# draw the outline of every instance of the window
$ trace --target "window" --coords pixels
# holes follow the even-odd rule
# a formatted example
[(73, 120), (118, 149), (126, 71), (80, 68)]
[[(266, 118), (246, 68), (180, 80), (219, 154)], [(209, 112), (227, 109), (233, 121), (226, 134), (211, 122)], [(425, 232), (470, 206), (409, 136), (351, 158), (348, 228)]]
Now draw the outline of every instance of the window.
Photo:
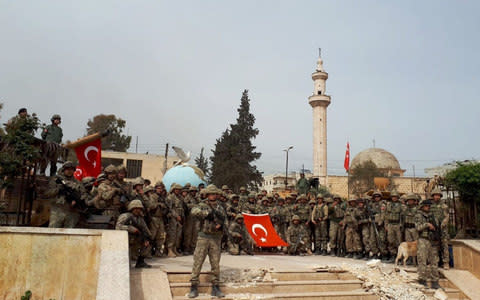
[(127, 178), (133, 178), (140, 177), (142, 172), (142, 165), (143, 161), (141, 160), (131, 160), (127, 159), (127, 165), (126, 163), (127, 173)]

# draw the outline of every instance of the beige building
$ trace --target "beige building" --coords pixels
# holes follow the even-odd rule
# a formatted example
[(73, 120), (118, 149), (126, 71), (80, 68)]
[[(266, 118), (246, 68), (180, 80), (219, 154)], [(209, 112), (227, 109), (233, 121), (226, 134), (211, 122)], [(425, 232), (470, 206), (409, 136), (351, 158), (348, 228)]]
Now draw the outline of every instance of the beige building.
[[(266, 175), (262, 178), (264, 178), (261, 189), (265, 189), (269, 193), (279, 192), (285, 190), (285, 173), (276, 173), (274, 174)], [(288, 174), (287, 181), (287, 189), (291, 190), (295, 188), (297, 180), (300, 178), (300, 173), (296, 172), (292, 172)], [(310, 173), (305, 173), (306, 178), (310, 178), (314, 175)]]
[[(149, 179), (152, 183), (163, 180), (163, 171), (165, 167), (165, 157), (161, 155), (151, 154), (143, 154), (122, 152), (106, 151), (102, 150), (102, 168), (110, 164), (117, 165), (123, 164), (127, 169), (127, 178), (133, 179), (140, 176), (145, 179)], [(170, 169), (178, 159), (176, 156), (168, 156), (166, 169)]]

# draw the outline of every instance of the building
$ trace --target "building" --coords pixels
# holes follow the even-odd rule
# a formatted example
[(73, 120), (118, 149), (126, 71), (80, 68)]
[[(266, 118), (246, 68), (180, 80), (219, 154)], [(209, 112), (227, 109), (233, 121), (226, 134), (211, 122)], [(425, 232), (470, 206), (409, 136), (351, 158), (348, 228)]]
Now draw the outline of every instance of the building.
[[(266, 190), (269, 193), (279, 192), (285, 190), (285, 173), (276, 173), (272, 174), (263, 176), (264, 180), (261, 188)], [(287, 189), (290, 190), (296, 189), (295, 188), (297, 181), (300, 177), (301, 173), (297, 172), (292, 172), (288, 174), (287, 181)], [(313, 174), (305, 171), (305, 178), (309, 178), (313, 176)]]
[(167, 170), (173, 166), (176, 161), (178, 161), (178, 157), (174, 156), (168, 156), (167, 159), (166, 169), (165, 166), (165, 157), (161, 155), (151, 154), (143, 154), (122, 152), (108, 151), (102, 150), (102, 167), (112, 164), (115, 165), (124, 165), (127, 169), (127, 178), (132, 179), (140, 176), (145, 179), (149, 179), (152, 183), (162, 180), (164, 168), (165, 169)]
[(379, 148), (371, 148), (364, 150), (357, 154), (352, 161), (351, 165), (351, 169), (352, 169), (368, 161), (372, 161), (380, 170), (386, 172), (389, 176), (396, 177), (400, 177), (404, 175), (405, 170), (401, 168), (399, 162), (395, 156), (391, 153), (383, 149)]

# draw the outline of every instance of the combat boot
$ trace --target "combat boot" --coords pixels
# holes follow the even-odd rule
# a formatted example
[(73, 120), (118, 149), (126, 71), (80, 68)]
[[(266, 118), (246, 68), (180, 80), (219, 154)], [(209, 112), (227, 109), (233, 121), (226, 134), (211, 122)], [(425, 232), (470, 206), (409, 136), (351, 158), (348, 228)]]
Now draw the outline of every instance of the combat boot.
[(353, 253), (352, 252), (348, 252), (348, 254), (344, 257), (349, 258), (353, 258)]
[(315, 251), (315, 255), (320, 255), (321, 253), (321, 251), (318, 247)]
[(178, 249), (174, 248), (173, 249), (173, 250), (176, 256), (180, 257), (181, 255), (182, 257), (182, 254)]
[(432, 281), (431, 284), (431, 288), (434, 289), (438, 289), (442, 287), (440, 286), (438, 281)]
[(190, 291), (188, 295), (189, 298), (194, 298), (198, 297), (198, 285), (196, 284), (192, 284), (191, 287)]
[(172, 248), (168, 248), (168, 255), (166, 255), (170, 258), (175, 258), (176, 256), (176, 255)]
[(418, 282), (420, 284), (426, 287), (428, 287), (428, 286), (427, 282), (423, 279), (419, 279)]
[(336, 249), (331, 249), (330, 254), (329, 252), (330, 256), (336, 256)]
[(212, 285), (212, 290), (211, 294), (212, 296), (221, 298), (225, 297), (224, 293), (222, 293), (218, 285)]
[(360, 252), (356, 252), (354, 255), (355, 260), (356, 259), (359, 259), (363, 257), (361, 253)]
[(144, 260), (144, 257), (143, 256), (139, 256), (136, 262), (135, 268), (151, 268), (151, 265), (147, 264)]

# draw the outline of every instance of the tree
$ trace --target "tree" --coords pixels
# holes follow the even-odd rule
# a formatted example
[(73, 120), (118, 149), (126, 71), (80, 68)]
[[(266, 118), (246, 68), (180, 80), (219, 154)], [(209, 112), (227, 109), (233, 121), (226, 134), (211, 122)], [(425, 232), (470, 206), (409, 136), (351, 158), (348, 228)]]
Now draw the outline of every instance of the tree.
[[(350, 189), (352, 193), (359, 196), (362, 195), (369, 190), (375, 189), (375, 185), (374, 180), (375, 177), (388, 177), (388, 173), (378, 168), (374, 162), (370, 160), (368, 160), (353, 167), (350, 171), (351, 175), (349, 179), (350, 181)], [(392, 189), (394, 188), (393, 180), (390, 180), (390, 184), (389, 188)]]
[(211, 174), (210, 178), (211, 182), (218, 186), (225, 184), (232, 188), (233, 190), (238, 191), (241, 186), (248, 186), (256, 189), (262, 182), (262, 176), (258, 169), (252, 163), (261, 157), (261, 153), (255, 151), (256, 147), (252, 144), (252, 140), (258, 135), (259, 130), (254, 127), (255, 119), (254, 115), (250, 113), (250, 100), (248, 96), (248, 90), (244, 90), (241, 100), (240, 106), (237, 110), (238, 116), (235, 124), (230, 124), (230, 128), (225, 130), (220, 138), (216, 140), (216, 144), (211, 159)]
[(480, 163), (474, 162), (457, 162), (457, 167), (449, 172), (445, 175), (445, 181), (447, 188), (457, 191), (464, 206), (461, 213), (462, 215), (460, 219), (463, 221), (456, 223), (463, 226), (457, 229), (461, 234), (465, 234), (465, 230), (468, 225), (474, 225), (478, 232), (480, 220), (477, 212), (480, 201)]
[(101, 114), (96, 116), (92, 119), (87, 122), (87, 135), (93, 134), (99, 132), (109, 131), (109, 135), (108, 135), (102, 139), (102, 149), (106, 150), (110, 150), (122, 152), (126, 152), (130, 146), (131, 140), (131, 136), (127, 136), (123, 134), (123, 130), (126, 125), (126, 121), (113, 115), (107, 115)]
[[(4, 134), (3, 128), (0, 128), (0, 136), (3, 136)], [(3, 103), (0, 103), (0, 111), (1, 111), (3, 107)]]
[(204, 155), (204, 149), (202, 146), (201, 151), (199, 156), (195, 158), (195, 163), (197, 167), (201, 169), (204, 173), (207, 178), (208, 176), (208, 160)]

